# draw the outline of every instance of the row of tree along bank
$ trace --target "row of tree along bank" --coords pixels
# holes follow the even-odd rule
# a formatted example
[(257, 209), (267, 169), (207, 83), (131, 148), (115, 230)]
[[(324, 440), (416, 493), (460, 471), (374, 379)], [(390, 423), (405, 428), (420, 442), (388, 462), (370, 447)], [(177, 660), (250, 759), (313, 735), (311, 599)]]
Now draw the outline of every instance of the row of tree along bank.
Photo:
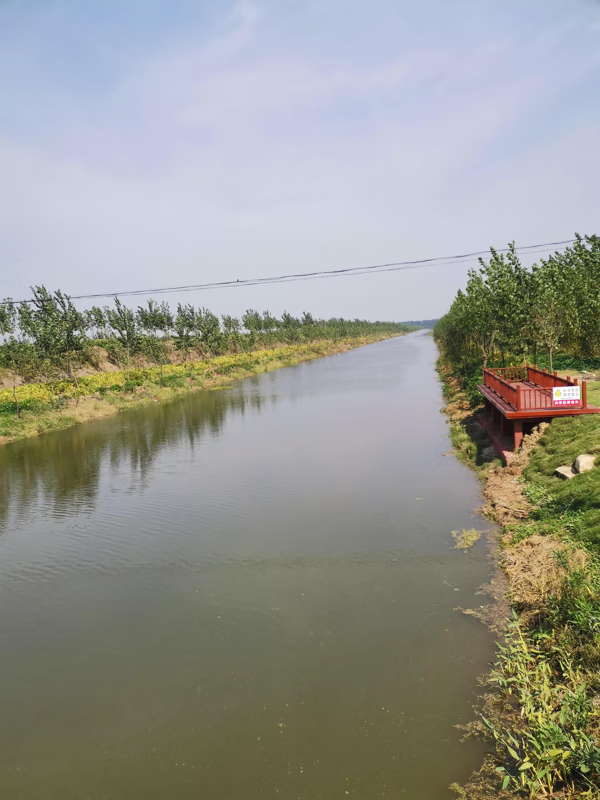
[[(484, 484), (485, 512), (501, 526), (496, 553), (506, 581), (495, 586), (499, 614), (495, 628), (503, 634), (497, 662), (485, 680), (485, 694), (471, 731), (494, 743), (494, 752), (466, 787), (453, 786), (458, 795), (472, 800), (486, 798), (600, 798), (600, 419), (596, 415), (560, 418), (533, 432), (506, 468), (496, 461), (476, 420), (481, 398), (475, 390), (483, 365), (516, 364), (528, 358), (542, 363), (541, 347), (545, 346), (547, 361), (590, 370), (600, 365), (600, 242), (596, 237), (578, 238), (574, 246), (527, 271), (520, 265), (512, 248), (504, 258), (492, 251), (490, 262), (470, 274), (467, 291), (459, 293), (450, 311), (433, 331), (440, 350), (439, 371), (443, 377), (453, 443), (459, 456), (476, 468)], [(573, 463), (583, 452), (597, 456), (598, 466), (565, 482), (553, 475), (557, 466)], [(588, 381), (588, 399), (600, 406), (600, 381)]]
[(0, 349), (0, 365), (14, 374), (24, 383), (58, 380), (62, 377), (74, 378), (84, 365), (99, 366), (99, 347), (110, 362), (120, 367), (127, 367), (143, 358), (159, 367), (175, 360), (187, 360), (273, 347), (278, 345), (330, 341), (365, 336), (398, 334), (412, 329), (406, 324), (335, 318), (327, 320), (316, 319), (306, 311), (299, 320), (286, 312), (280, 318), (250, 309), (239, 319), (225, 314), (221, 319), (208, 309), (179, 304), (174, 313), (166, 302), (159, 303), (152, 299), (135, 309), (129, 308), (116, 298), (112, 307), (94, 307), (84, 311), (78, 310), (69, 296), (60, 291), (50, 293), (42, 286), (32, 288), (33, 295), (31, 301), (16, 303), (7, 298), (0, 306), (0, 333), (4, 337)]
[(137, 366), (122, 370), (95, 373), (75, 379), (66, 379), (56, 382), (25, 384), (0, 391), (0, 444), (27, 437), (65, 428), (148, 404), (168, 401), (183, 393), (195, 390), (220, 388), (239, 379), (335, 354), (389, 337), (384, 334), (282, 346), (274, 348), (207, 358), (197, 361), (167, 364), (163, 367)]
[[(449, 311), (435, 326), (435, 336), (454, 371), (465, 379), (468, 390), (472, 395), (482, 366), (503, 366), (530, 361), (550, 369), (576, 367), (586, 363), (600, 368), (600, 236), (581, 237), (577, 235), (573, 246), (551, 256), (530, 268), (522, 266), (513, 244), (506, 255), (492, 250), (489, 262), (480, 259), (480, 269), (470, 271), (465, 291), (459, 291)], [(562, 354), (557, 362), (557, 350)]]
[(167, 304), (151, 300), (134, 310), (115, 300), (114, 306), (79, 311), (69, 297), (58, 291), (51, 295), (43, 286), (34, 288), (32, 302), (16, 304), (9, 300), (0, 305), (0, 368), (5, 389), (0, 389), (0, 443), (65, 427), (149, 402), (160, 402), (189, 389), (213, 388), (243, 377), (335, 353), (411, 331), (411, 325), (338, 319), (320, 320), (305, 312), (300, 320), (286, 313), (279, 319), (267, 312), (247, 311), (240, 320), (228, 315), (220, 319), (208, 309), (179, 304), (174, 314)]

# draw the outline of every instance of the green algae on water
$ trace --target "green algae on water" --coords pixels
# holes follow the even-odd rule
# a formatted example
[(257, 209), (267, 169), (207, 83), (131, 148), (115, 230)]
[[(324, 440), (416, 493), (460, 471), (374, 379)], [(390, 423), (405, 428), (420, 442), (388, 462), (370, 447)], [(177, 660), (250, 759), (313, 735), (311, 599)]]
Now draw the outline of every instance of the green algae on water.
[(463, 530), (452, 531), (452, 536), (455, 541), (455, 549), (459, 549), (465, 551), (470, 549), (481, 537), (481, 533), (474, 529), (463, 529)]

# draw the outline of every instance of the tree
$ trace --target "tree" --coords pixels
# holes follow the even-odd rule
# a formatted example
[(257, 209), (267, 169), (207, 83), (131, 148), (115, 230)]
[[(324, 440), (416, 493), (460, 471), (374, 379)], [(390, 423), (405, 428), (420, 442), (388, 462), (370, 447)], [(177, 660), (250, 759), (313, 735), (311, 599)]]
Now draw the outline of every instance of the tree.
[(69, 296), (64, 294), (59, 290), (52, 295), (42, 286), (32, 287), (33, 299), (30, 303), (22, 303), (18, 310), (19, 325), (22, 332), (32, 340), (41, 361), (47, 361), (64, 370), (68, 377), (75, 377), (72, 365), (81, 363), (89, 357), (89, 341), (86, 335), (88, 327), (87, 316), (76, 309)]
[(279, 324), (279, 329), (285, 341), (292, 342), (297, 342), (300, 338), (300, 333), (301, 325), (299, 320), (291, 315), (286, 311), (284, 311)]
[(164, 302), (160, 304), (150, 298), (147, 302), (146, 307), (138, 306), (137, 317), (138, 327), (148, 336), (157, 337), (161, 334), (164, 336), (170, 332), (173, 326), (173, 319), (168, 304)]
[[(11, 370), (16, 375), (21, 373), (20, 369), (21, 359), (17, 358), (16, 341), (12, 335), (15, 331), (16, 315), (14, 304), (10, 298), (6, 298), (0, 306), (0, 334), (3, 337), (11, 337), (4, 344), (2, 350), (2, 360)], [(13, 395), (17, 417), (20, 418), (21, 414), (16, 388), (16, 381), (13, 381)]]
[(223, 315), (222, 320), (223, 330), (226, 336), (232, 336), (235, 334), (239, 334), (240, 328), (240, 320), (232, 316), (227, 315)]
[(484, 268), (478, 272), (473, 270), (469, 271), (469, 279), (467, 284), (464, 302), (468, 309), (468, 315), (463, 314), (462, 319), (469, 337), (480, 348), (484, 367), (486, 367), (493, 352), (498, 332), (498, 321), (493, 303), (493, 297), (485, 278)]
[[(576, 235), (574, 245), (541, 261), (528, 270), (520, 264), (513, 242), (504, 256), (492, 250), (488, 264), (480, 259), (481, 269), (470, 272), (466, 292), (459, 291), (448, 313), (436, 324), (435, 335), (442, 348), (455, 366), (460, 363), (464, 373), (476, 364), (493, 362), (498, 349), (504, 365), (506, 355), (524, 360), (531, 351), (535, 362), (540, 345), (547, 350), (551, 371), (556, 350), (559, 346), (583, 357), (600, 353), (600, 238), (595, 236), (583, 237)], [(477, 359), (474, 348), (481, 354)]]
[(249, 309), (242, 315), (242, 323), (245, 329), (251, 334), (257, 335), (261, 333), (263, 328), (263, 322), (261, 314), (257, 311), (253, 309)]
[(93, 339), (102, 339), (106, 338), (106, 330), (108, 323), (104, 310), (98, 306), (94, 306), (86, 312), (85, 311), (88, 329), (88, 330), (94, 330)]
[(561, 254), (555, 254), (554, 259), (560, 266), (568, 283), (568, 291), (564, 296), (566, 316), (566, 335), (570, 344), (576, 348), (578, 352), (585, 356), (600, 355), (600, 236), (588, 236), (584, 238), (576, 233), (574, 245)]
[(217, 316), (207, 308), (198, 309), (196, 316), (196, 332), (201, 344), (207, 353), (212, 354), (218, 354), (222, 351), (223, 341), (221, 333), (219, 320)]
[(146, 307), (138, 307), (137, 317), (139, 326), (146, 334), (141, 344), (142, 352), (148, 357), (152, 359), (159, 368), (161, 386), (163, 382), (163, 365), (167, 363), (169, 348), (165, 336), (173, 326), (173, 319), (167, 303), (158, 304), (155, 300), (149, 299)]
[(115, 298), (115, 308), (105, 307), (104, 311), (106, 320), (110, 329), (112, 342), (109, 346), (109, 350), (120, 365), (123, 354), (127, 360), (127, 369), (129, 370), (131, 356), (140, 351), (141, 338), (134, 312), (122, 304), (119, 298)]
[(268, 310), (262, 313), (262, 323), (261, 327), (264, 337), (266, 345), (272, 346), (275, 338), (275, 332), (278, 328), (278, 320)]
[(565, 277), (559, 260), (550, 257), (547, 262), (542, 261), (540, 266), (533, 269), (532, 276), (533, 293), (530, 312), (532, 316), (536, 340), (545, 346), (548, 352), (550, 373), (553, 371), (553, 352), (565, 338), (568, 330), (568, 316), (565, 312), (565, 297), (568, 293), (568, 287), (565, 282)]
[(78, 369), (86, 360), (93, 363), (94, 343), (102, 344), (111, 360), (120, 365), (126, 364), (128, 377), (132, 358), (141, 351), (159, 367), (162, 381), (164, 364), (170, 360), (171, 336), (174, 331), (176, 348), (188, 352), (194, 346), (200, 346), (206, 355), (252, 349), (257, 344), (273, 344), (277, 341), (294, 342), (321, 338), (334, 340), (342, 336), (351, 336), (372, 332), (403, 332), (407, 328), (401, 324), (338, 319), (317, 320), (306, 311), (300, 320), (285, 312), (280, 321), (268, 311), (260, 313), (252, 308), (245, 312), (241, 323), (237, 317), (223, 315), (222, 321), (209, 309), (179, 304), (174, 318), (167, 303), (160, 303), (152, 299), (135, 310), (128, 308), (116, 297), (113, 305), (102, 308), (94, 306), (82, 312), (77, 309), (69, 296), (59, 290), (51, 294), (43, 285), (32, 288), (33, 299), (16, 305), (9, 300), (0, 305), (0, 361), (10, 366), (23, 381), (45, 380), (54, 395), (56, 391), (55, 381), (66, 374), (72, 379), (79, 399)]
[(230, 348), (233, 347), (234, 351), (238, 352), (240, 348), (240, 319), (227, 315), (222, 315), (222, 326), (224, 334)]
[(3, 338), (15, 332), (16, 314), (15, 306), (11, 298), (5, 298), (0, 306), (0, 334)]
[(177, 313), (174, 320), (175, 340), (175, 347), (179, 350), (181, 350), (188, 354), (195, 341), (196, 329), (196, 312), (194, 306), (190, 304), (184, 305), (178, 304), (177, 309)]

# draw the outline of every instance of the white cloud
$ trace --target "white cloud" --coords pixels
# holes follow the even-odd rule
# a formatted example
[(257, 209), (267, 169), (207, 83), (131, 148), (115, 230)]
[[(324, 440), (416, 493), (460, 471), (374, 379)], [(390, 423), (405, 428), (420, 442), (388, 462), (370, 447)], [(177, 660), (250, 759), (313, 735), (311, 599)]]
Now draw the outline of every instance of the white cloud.
[[(598, 67), (598, 49), (590, 44), (577, 47), (576, 22), (565, 18), (517, 37), (512, 26), (520, 19), (516, 4), (511, 24), (487, 31), (484, 18), (471, 19), (469, 30), (436, 28), (431, 35), (406, 17), (397, 53), (388, 43), (386, 27), (399, 23), (394, 11), (378, 22), (383, 48), (372, 42), (369, 57), (353, 58), (351, 42), (338, 49), (322, 46), (328, 30), (319, 29), (319, 46), (311, 47), (311, 36), (292, 36), (271, 7), (238, 2), (211, 38), (205, 31), (182, 31), (179, 39), (130, 63), (111, 88), (73, 101), (48, 78), (50, 94), (61, 100), (44, 112), (39, 132), (29, 123), (26, 138), (8, 133), (0, 141), (0, 243), (7, 263), (22, 264), (4, 279), (5, 293), (22, 294), (29, 282), (41, 282), (77, 293), (344, 266), (442, 254), (517, 238), (524, 243), (593, 230), (599, 205), (590, 187), (598, 180), (600, 168), (594, 157), (599, 121), (583, 102), (567, 125), (554, 121), (556, 99), (585, 87)], [(440, 313), (450, 301), (462, 272), (438, 269), (370, 279), (340, 280), (189, 298), (235, 314), (249, 305), (297, 311), (311, 307), (319, 314), (405, 318)], [(536, 128), (546, 122), (545, 141), (540, 142)]]

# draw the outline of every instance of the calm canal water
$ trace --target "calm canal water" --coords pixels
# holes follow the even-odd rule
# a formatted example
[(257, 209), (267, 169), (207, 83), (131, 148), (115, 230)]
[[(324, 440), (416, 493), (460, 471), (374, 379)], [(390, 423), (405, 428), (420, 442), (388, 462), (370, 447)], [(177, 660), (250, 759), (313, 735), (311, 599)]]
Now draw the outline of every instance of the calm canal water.
[(245, 381), (229, 390), (194, 394), (175, 402), (0, 448), (0, 787), (9, 800), (332, 800), (336, 798), (440, 800), (449, 798), (448, 784), (465, 779), (483, 756), (479, 744), (461, 744), (455, 725), (470, 719), (476, 679), (493, 656), (492, 639), (480, 623), (455, 609), (483, 603), (474, 591), (489, 575), (482, 542), (467, 554), (452, 549), (451, 530), (486, 524), (472, 512), (479, 502), (477, 479), (451, 456), (435, 367), (435, 348), (430, 336), (419, 333)]

